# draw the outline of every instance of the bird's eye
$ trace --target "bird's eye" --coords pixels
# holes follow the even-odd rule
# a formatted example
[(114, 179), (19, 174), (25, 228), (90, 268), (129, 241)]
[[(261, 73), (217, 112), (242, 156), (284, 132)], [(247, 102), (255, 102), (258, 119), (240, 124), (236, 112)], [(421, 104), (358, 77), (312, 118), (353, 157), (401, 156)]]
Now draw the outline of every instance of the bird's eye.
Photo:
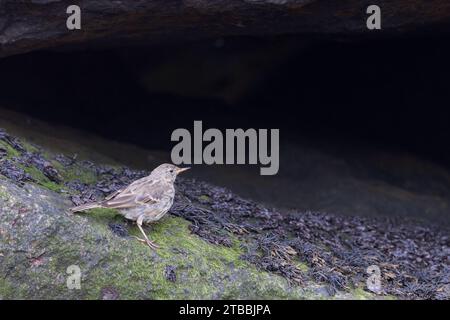
[(174, 170), (172, 169), (170, 169), (170, 171), (172, 174)]

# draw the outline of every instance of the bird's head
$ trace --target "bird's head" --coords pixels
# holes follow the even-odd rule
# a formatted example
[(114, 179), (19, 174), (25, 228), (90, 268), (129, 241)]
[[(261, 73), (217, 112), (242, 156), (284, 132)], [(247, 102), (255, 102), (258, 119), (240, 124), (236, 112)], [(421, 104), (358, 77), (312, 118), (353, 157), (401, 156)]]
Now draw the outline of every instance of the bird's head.
[(170, 181), (174, 182), (178, 174), (185, 171), (189, 169), (188, 167), (186, 168), (181, 168), (171, 164), (166, 163), (161, 165), (154, 169), (151, 173), (152, 176), (164, 179)]

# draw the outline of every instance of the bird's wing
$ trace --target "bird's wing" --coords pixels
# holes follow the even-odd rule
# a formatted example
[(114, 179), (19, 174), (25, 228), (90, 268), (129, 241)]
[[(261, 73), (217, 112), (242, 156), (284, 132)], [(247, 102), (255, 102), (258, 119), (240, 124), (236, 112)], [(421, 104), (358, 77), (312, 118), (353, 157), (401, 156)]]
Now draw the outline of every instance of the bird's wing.
[(156, 182), (152, 179), (148, 176), (147, 176), (145, 177), (144, 177), (135, 181), (123, 190), (123, 192), (129, 192), (134, 191), (142, 187), (142, 186), (147, 184), (150, 185)]
[(133, 182), (125, 188), (118, 189), (107, 196), (105, 197), (104, 201), (113, 199), (115, 197), (121, 193), (125, 192), (129, 192), (130, 190), (134, 190), (139, 186), (143, 185), (145, 183), (149, 180), (149, 177), (147, 176)]
[(104, 200), (109, 200), (113, 198), (120, 193), (124, 191), (124, 189), (120, 189), (118, 190), (117, 190), (107, 196), (107, 198), (106, 196)]
[(159, 186), (155, 180), (145, 179), (141, 179), (136, 181), (119, 193), (112, 197), (102, 202), (102, 206), (110, 208), (114, 208), (118, 209), (129, 208), (145, 203), (149, 204), (158, 202), (161, 198), (163, 194), (163, 188)]

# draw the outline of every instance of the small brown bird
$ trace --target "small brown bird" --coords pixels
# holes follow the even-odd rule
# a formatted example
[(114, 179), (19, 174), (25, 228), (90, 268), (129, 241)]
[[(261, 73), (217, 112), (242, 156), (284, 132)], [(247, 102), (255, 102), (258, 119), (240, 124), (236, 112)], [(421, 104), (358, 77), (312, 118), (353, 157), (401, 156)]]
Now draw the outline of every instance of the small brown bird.
[(163, 217), (169, 210), (172, 206), (175, 194), (174, 183), (178, 174), (190, 168), (180, 168), (171, 164), (162, 164), (153, 170), (150, 175), (135, 181), (125, 188), (117, 191), (106, 197), (103, 201), (81, 205), (70, 209), (73, 212), (79, 212), (95, 208), (109, 208), (118, 209), (121, 214), (126, 218), (137, 222), (138, 227), (145, 238), (143, 239), (136, 237), (139, 241), (147, 244), (150, 248), (154, 249), (159, 248), (156, 244), (149, 240), (142, 227), (142, 223), (149, 223), (157, 221)]

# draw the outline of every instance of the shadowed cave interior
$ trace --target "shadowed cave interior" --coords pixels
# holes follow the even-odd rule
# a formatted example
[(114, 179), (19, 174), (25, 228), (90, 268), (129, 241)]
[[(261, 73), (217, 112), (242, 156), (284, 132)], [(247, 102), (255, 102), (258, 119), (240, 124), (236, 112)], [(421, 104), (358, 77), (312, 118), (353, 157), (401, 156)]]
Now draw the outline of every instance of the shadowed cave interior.
[[(193, 130), (193, 120), (202, 120), (205, 128), (280, 128), (280, 170), (277, 176), (259, 177), (259, 166), (196, 166), (189, 175), (227, 187), (241, 195), (288, 210), (336, 212), (342, 214), (404, 216), (448, 224), (450, 211), (449, 137), (450, 68), (448, 39), (401, 38), (370, 41), (357, 40), (349, 41), (308, 40), (297, 37), (275, 37), (271, 38), (221, 38), (187, 44), (158, 47), (127, 47), (108, 50), (84, 51), (41, 51), (0, 59), (0, 106), (52, 124), (63, 125), (99, 135), (106, 139), (139, 146), (146, 150), (169, 153), (174, 144), (170, 139), (171, 132), (178, 127)], [(137, 159), (135, 165), (150, 168), (147, 159)], [(131, 161), (137, 154), (121, 155)]]

